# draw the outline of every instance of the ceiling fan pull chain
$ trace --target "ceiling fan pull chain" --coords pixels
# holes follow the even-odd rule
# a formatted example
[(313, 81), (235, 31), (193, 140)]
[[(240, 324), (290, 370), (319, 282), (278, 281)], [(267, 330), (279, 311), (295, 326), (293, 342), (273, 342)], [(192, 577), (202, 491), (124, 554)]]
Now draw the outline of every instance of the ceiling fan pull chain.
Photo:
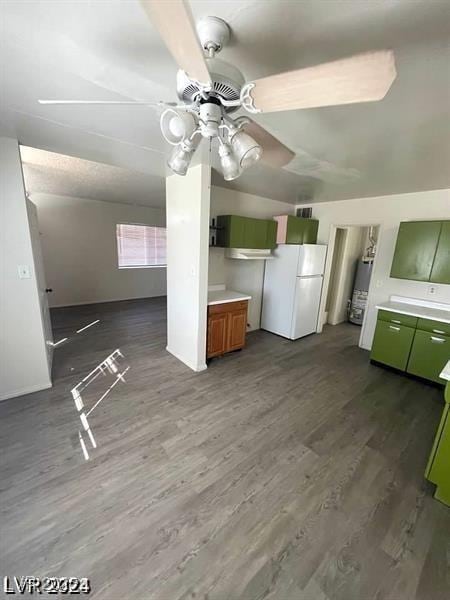
[(250, 82), (244, 85), (241, 90), (240, 97), (241, 106), (251, 113), (256, 114), (261, 112), (261, 110), (254, 106), (254, 100), (251, 94), (251, 90), (255, 87), (255, 84)]

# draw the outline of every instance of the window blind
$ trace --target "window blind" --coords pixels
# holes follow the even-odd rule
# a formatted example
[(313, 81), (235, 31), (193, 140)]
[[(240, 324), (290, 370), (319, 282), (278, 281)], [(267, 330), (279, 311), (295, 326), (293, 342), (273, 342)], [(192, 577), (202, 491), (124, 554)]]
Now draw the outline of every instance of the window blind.
[(142, 225), (126, 224), (117, 224), (116, 230), (118, 253), (118, 268), (146, 266), (166, 266), (166, 228)]

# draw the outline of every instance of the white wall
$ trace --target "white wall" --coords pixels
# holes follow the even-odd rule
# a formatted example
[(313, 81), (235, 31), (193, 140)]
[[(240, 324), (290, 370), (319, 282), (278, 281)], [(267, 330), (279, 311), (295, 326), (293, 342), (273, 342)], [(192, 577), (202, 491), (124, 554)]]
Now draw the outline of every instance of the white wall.
[[(18, 142), (14, 139), (0, 138), (0, 200), (2, 231), (0, 245), (0, 399), (12, 397), (46, 388), (51, 386), (40, 303), (34, 263)], [(31, 277), (20, 280), (18, 273), (18, 265), (27, 265)]]
[[(347, 318), (348, 305), (348, 301), (351, 297), (357, 262), (362, 257), (364, 249), (364, 244), (366, 236), (366, 228), (360, 227), (347, 227), (343, 229), (345, 236), (342, 252), (336, 265), (336, 273), (330, 277), (334, 284), (327, 311), (328, 313), (327, 322), (334, 325), (344, 322)], [(329, 291), (331, 287), (331, 282), (330, 280)]]
[(159, 268), (118, 269), (117, 260), (116, 225), (120, 223), (135, 223), (159, 226), (165, 224), (165, 211), (161, 209), (72, 197), (43, 194), (33, 194), (31, 198), (37, 208), (47, 286), (54, 290), (49, 296), (50, 306), (62, 306), (166, 295), (166, 268)]
[[(229, 259), (224, 259), (224, 248), (210, 248), (209, 271), (209, 284), (225, 284), (227, 288), (252, 295), (252, 299), (249, 304), (248, 322), (250, 326), (250, 330), (259, 329), (263, 286), (265, 261), (256, 260), (252, 261)], [(211, 218), (220, 215), (231, 214), (264, 219), (283, 214), (295, 214), (295, 207), (290, 204), (224, 188), (212, 186), (211, 191)]]
[[(377, 318), (376, 304), (387, 299), (393, 294), (434, 301), (450, 303), (450, 285), (435, 285), (437, 292), (433, 297), (428, 294), (430, 286), (427, 282), (417, 282), (390, 278), (389, 274), (400, 221), (450, 219), (450, 189), (413, 193), (321, 203), (313, 204), (313, 217), (319, 219), (318, 242), (328, 244), (331, 230), (334, 226), (351, 225), (380, 225), (377, 250), (369, 291), (369, 305), (363, 328), (360, 345), (369, 350), (371, 346)], [(321, 313), (323, 318), (331, 265), (332, 249), (328, 250)]]
[(206, 341), (207, 319), (209, 220), (210, 204), (210, 184), (211, 170), (208, 163), (190, 167), (185, 177), (173, 174), (166, 178), (167, 246), (167, 350), (195, 371), (206, 370)]

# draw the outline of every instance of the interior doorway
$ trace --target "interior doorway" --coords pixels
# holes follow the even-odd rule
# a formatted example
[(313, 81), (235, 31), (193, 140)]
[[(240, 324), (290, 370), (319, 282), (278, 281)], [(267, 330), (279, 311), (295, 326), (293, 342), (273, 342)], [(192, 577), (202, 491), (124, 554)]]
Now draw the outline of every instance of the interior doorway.
[(363, 327), (368, 304), (369, 288), (373, 267), (376, 255), (379, 225), (339, 225), (332, 229), (329, 246), (332, 254), (325, 301), (322, 305), (322, 324), (336, 325), (345, 322), (350, 322), (356, 326)]

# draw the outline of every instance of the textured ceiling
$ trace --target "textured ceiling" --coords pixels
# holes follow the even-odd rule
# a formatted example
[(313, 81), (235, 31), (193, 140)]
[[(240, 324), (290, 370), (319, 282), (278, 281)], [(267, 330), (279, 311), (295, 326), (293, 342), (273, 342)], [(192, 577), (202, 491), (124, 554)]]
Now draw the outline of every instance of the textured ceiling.
[(43, 193), (61, 195), (113, 202), (128, 203), (161, 208), (165, 207), (165, 191), (164, 180), (160, 177), (117, 167), (28, 147), (21, 145), (21, 153), (26, 189), (30, 196), (37, 193)]
[[(190, 3), (195, 17), (214, 14), (228, 20), (233, 32), (230, 46), (223, 51), (220, 57), (237, 65), (248, 79), (332, 60), (371, 49), (392, 48), (396, 56), (398, 76), (386, 98), (380, 102), (261, 115), (256, 118), (298, 154), (288, 172), (257, 165), (229, 185), (216, 173), (213, 182), (292, 202), (309, 196), (319, 200), (387, 194), (450, 187), (450, 51), (449, 46), (450, 2), (430, 0), (351, 0), (253, 1), (244, 0), (196, 1)], [(0, 39), (1, 73), (0, 133), (17, 136), (22, 144), (115, 166), (160, 178), (164, 177), (166, 148), (159, 131), (158, 112), (150, 107), (62, 107), (37, 105), (37, 98), (175, 100), (176, 65), (136, 0), (109, 0), (105, 2), (54, 1), (24, 2), (1, 0), (0, 9), (2, 28)]]

